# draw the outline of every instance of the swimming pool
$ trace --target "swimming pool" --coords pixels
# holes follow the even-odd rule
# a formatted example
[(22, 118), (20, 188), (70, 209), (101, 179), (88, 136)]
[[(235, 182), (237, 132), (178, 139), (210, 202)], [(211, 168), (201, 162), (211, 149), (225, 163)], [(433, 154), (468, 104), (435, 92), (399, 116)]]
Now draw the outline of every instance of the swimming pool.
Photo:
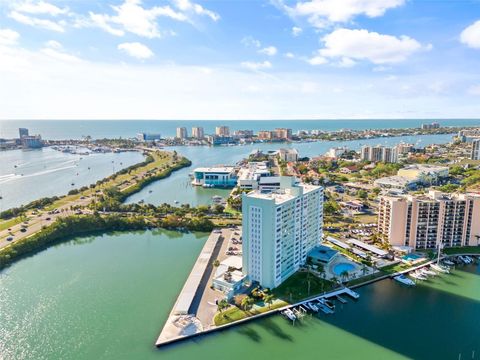
[(356, 266), (350, 263), (338, 263), (340, 264), (336, 264), (333, 268), (333, 271), (335, 275), (340, 276), (344, 271), (349, 272), (355, 269), (356, 267)]
[(417, 254), (413, 253), (411, 253), (402, 257), (403, 260), (410, 261), (415, 261), (424, 258), (424, 256), (422, 255)]

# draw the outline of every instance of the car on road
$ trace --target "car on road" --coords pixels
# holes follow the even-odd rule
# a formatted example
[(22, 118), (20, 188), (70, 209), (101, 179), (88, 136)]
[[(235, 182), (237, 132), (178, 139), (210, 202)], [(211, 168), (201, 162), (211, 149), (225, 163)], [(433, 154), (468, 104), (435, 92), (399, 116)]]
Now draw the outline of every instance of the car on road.
[(8, 241), (12, 241), (13, 239), (13, 237), (9, 236), (11, 237), (7, 237), (6, 240)]
[(52, 218), (48, 217), (44, 219), (47, 221), (50, 221), (51, 219)]
[(25, 228), (21, 228), (20, 231), (24, 233), (28, 230)]

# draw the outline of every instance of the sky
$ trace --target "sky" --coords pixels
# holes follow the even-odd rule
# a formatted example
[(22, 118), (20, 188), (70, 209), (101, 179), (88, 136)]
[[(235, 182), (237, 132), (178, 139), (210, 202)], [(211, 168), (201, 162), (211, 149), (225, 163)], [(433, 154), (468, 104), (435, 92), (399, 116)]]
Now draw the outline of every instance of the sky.
[(232, 120), (255, 119), (480, 118), (480, 0), (207, 0), (0, 0), (0, 119), (193, 119)]

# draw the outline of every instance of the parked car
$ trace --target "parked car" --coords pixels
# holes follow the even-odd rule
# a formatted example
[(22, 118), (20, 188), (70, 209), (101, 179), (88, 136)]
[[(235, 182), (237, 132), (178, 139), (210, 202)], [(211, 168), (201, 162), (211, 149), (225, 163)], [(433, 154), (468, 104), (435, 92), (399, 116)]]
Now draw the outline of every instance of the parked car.
[(13, 239), (13, 237), (9, 236), (11, 237), (7, 237), (6, 240), (8, 241), (12, 241)]

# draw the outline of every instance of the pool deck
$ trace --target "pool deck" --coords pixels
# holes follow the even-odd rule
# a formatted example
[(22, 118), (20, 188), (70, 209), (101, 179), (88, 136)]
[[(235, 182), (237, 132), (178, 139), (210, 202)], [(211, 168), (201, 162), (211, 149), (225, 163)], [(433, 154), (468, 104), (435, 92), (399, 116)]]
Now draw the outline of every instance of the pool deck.
[[(413, 266), (408, 269), (370, 279), (355, 285), (349, 288), (342, 286), (327, 293), (315, 295), (293, 304), (289, 304), (283, 307), (275, 309), (220, 326), (209, 326), (205, 327), (199, 326), (192, 330), (195, 325), (183, 327), (184, 331), (179, 331), (178, 320), (179, 316), (171, 313), (162, 331), (155, 344), (158, 348), (162, 347), (185, 340), (238, 326), (248, 322), (276, 314), (280, 313), (284, 310), (294, 308), (316, 299), (325, 298), (333, 298), (339, 295), (346, 294), (355, 299), (359, 297), (352, 289), (358, 288), (383, 280), (394, 277), (398, 275), (407, 273), (429, 265), (435, 263), (436, 259), (416, 266)], [(219, 239), (223, 239), (223, 242), (216, 246), (217, 249), (224, 249), (227, 245), (229, 241), (225, 241), (225, 236), (216, 237), (217, 244)], [(192, 314), (187, 316), (194, 317), (199, 324), (201, 322)], [(448, 256), (442, 256), (442, 259), (450, 257)], [(225, 233), (226, 237), (232, 234)], [(459, 256), (457, 254), (450, 256)], [(191, 324), (195, 324), (194, 320)]]

